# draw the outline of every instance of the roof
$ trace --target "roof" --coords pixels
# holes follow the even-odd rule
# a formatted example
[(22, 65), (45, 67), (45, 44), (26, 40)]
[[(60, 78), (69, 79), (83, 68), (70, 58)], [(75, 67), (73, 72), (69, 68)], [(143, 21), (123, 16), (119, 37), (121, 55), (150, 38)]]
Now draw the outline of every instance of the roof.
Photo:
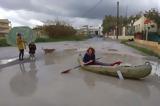
[(143, 24), (156, 23), (154, 21), (149, 19), (144, 16), (140, 17), (139, 19), (135, 21), (133, 25), (135, 25), (133, 26)]
[(144, 22), (144, 24), (147, 24), (152, 23), (152, 20), (148, 19), (147, 18)]

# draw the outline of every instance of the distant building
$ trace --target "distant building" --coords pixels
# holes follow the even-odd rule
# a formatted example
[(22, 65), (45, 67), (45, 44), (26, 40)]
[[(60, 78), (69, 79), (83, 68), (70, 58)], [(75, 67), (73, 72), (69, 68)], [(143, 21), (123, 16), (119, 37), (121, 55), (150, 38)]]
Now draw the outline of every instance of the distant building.
[(90, 35), (102, 35), (102, 27), (96, 26), (91, 26), (85, 25), (83, 26), (78, 29), (77, 28), (77, 33), (80, 35), (87, 35), (85, 36)]
[(136, 21), (135, 21), (133, 25), (135, 29), (135, 31), (134, 29), (135, 33), (140, 32), (140, 33), (145, 31), (148, 30), (150, 32), (157, 32), (158, 28), (156, 23), (152, 20), (147, 19), (145, 16), (143, 16), (140, 18)]
[(10, 21), (7, 19), (0, 19), (0, 37), (4, 37), (7, 33), (8, 34), (11, 28)]
[(92, 35), (102, 35), (102, 27), (96, 26), (90, 26), (89, 29), (89, 34)]
[(84, 25), (86, 26), (83, 26), (77, 29), (77, 35), (86, 35), (84, 36), (88, 35), (89, 31), (88, 25)]

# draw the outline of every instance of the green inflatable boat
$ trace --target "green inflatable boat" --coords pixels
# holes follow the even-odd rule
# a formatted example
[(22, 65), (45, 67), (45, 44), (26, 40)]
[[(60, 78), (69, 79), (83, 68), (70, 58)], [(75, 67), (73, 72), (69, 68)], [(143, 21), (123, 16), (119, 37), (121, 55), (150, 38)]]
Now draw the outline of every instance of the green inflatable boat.
[(123, 77), (128, 78), (135, 79), (139, 79), (143, 78), (147, 76), (151, 73), (152, 67), (150, 63), (148, 62), (144, 63), (146, 64), (135, 66), (125, 66), (119, 65), (121, 66), (109, 66), (93, 65), (86, 65), (82, 66), (81, 64), (82, 60), (82, 58), (80, 55), (78, 58), (78, 61), (82, 69), (96, 73), (107, 75), (109, 75), (113, 76), (118, 77), (117, 71), (121, 71), (121, 72), (123, 76)]

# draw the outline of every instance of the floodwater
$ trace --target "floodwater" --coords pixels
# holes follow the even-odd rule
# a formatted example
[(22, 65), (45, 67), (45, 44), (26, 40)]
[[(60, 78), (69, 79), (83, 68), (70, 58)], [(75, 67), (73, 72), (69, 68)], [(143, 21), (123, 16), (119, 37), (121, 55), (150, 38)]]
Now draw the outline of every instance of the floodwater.
[[(86, 41), (72, 42), (41, 43), (37, 44), (38, 49), (36, 55), (36, 61), (31, 61), (27, 59), (20, 63), (17, 59), (17, 49), (14, 47), (10, 47), (0, 48), (0, 100), (0, 106), (158, 106), (160, 103), (159, 99), (160, 97), (160, 61), (155, 57), (148, 56), (138, 51), (121, 44), (115, 41), (111, 40), (103, 40), (99, 38), (94, 38)], [(78, 65), (77, 61), (77, 57), (79, 53), (84, 54), (85, 50), (92, 45), (96, 50), (96, 54), (97, 58), (102, 57), (99, 61), (106, 62), (110, 63), (115, 61), (120, 60), (125, 64), (137, 65), (142, 64), (146, 61), (151, 62), (153, 69), (152, 74), (144, 79), (140, 80), (128, 80), (130, 79), (120, 80), (115, 77), (106, 76), (84, 71), (80, 69), (76, 69), (71, 71), (67, 74), (61, 74), (62, 71), (69, 69)], [(48, 54), (44, 54), (42, 48), (54, 48), (57, 50), (55, 52)], [(27, 51), (26, 53), (26, 59), (28, 56)]]

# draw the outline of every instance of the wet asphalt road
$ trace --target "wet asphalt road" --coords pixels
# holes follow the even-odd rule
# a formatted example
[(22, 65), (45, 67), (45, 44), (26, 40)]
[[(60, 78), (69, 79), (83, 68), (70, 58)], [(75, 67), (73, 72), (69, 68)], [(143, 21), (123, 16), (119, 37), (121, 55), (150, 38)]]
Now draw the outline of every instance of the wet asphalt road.
[[(160, 63), (158, 59), (154, 57), (148, 56), (138, 51), (121, 44), (115, 41), (111, 40), (103, 40), (99, 38), (94, 38), (86, 41), (72, 42), (41, 43), (37, 44), (38, 49), (36, 55), (36, 61), (24, 60), (26, 61), (21, 62), (14, 60), (17, 56), (17, 49), (14, 47), (10, 47), (0, 48), (0, 88), (0, 106), (158, 106), (160, 102), (159, 100), (160, 96)], [(77, 62), (77, 57), (79, 53), (84, 53), (86, 49), (91, 46), (96, 49), (96, 57), (104, 57), (99, 61), (106, 62), (112, 62), (120, 60), (127, 64), (138, 65), (143, 63), (146, 61), (150, 61), (153, 67), (152, 74), (146, 78), (142, 80), (120, 80), (117, 78), (108, 76), (100, 75), (78, 69), (72, 70), (70, 73), (62, 75), (61, 72), (65, 70), (73, 67), (79, 64)], [(50, 54), (44, 54), (42, 48), (54, 48), (57, 50)], [(26, 52), (26, 59), (28, 56)]]

